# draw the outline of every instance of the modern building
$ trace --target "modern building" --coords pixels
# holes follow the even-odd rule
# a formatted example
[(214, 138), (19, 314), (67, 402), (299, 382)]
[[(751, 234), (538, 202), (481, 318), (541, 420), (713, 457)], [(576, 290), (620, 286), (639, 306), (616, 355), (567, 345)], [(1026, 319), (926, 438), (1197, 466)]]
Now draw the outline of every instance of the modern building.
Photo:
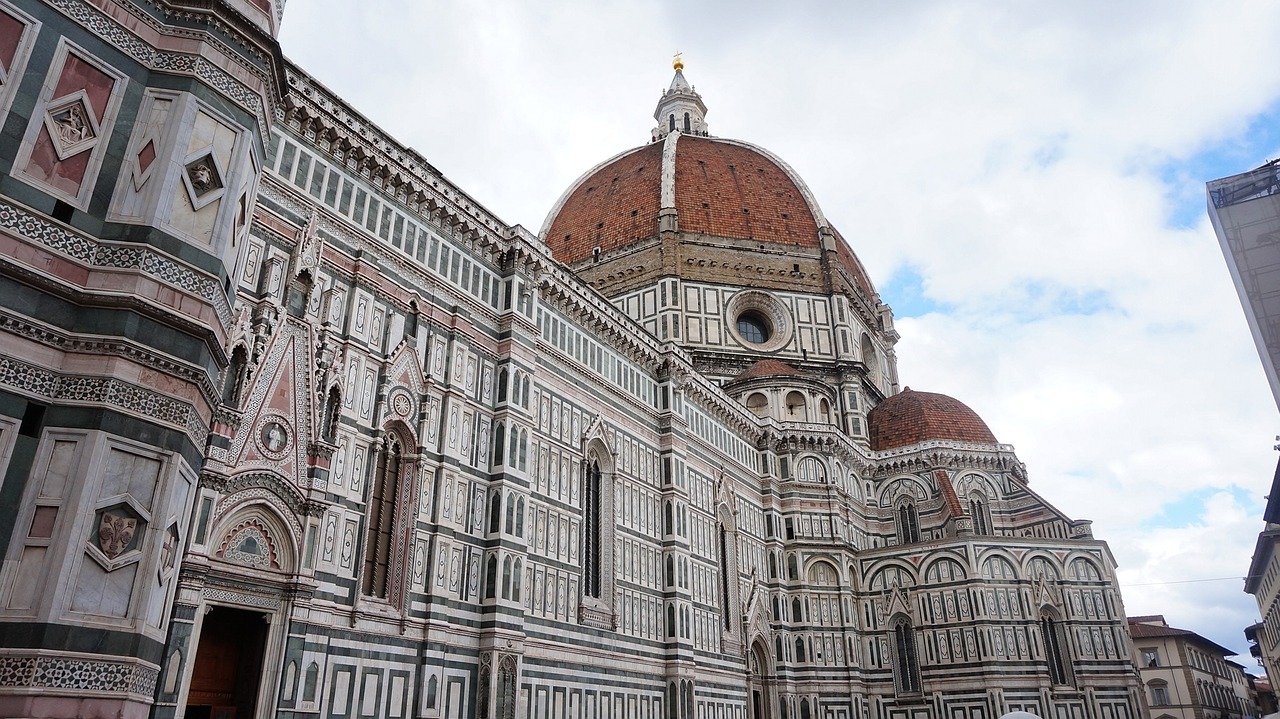
[[(1207, 186), (1208, 212), (1221, 246), (1274, 397), (1280, 406), (1280, 225), (1280, 166), (1274, 161), (1249, 172), (1209, 182)], [(1280, 536), (1280, 466), (1279, 462), (1264, 513), (1265, 527), (1259, 535), (1245, 584), (1245, 591), (1255, 596), (1263, 622), (1247, 630), (1270, 679), (1280, 675), (1280, 587), (1276, 586), (1280, 565), (1276, 544)]]
[(278, 52), (275, 0), (0, 2), (0, 96), (0, 477), (0, 715), (52, 717), (529, 717), (774, 717), (778, 719), (992, 719), (1016, 710), (1056, 719), (1139, 719), (1142, 705), (1113, 558), (1085, 521), (1065, 516), (1032, 488), (1025, 466), (972, 409), (949, 396), (899, 386), (893, 317), (854, 253), (794, 170), (762, 147), (710, 135), (706, 105), (677, 68), (645, 143), (600, 163), (566, 190), (537, 235), (505, 222)]
[(1128, 617), (1129, 628), (1133, 643), (1133, 656), (1145, 689), (1150, 719), (1241, 719), (1261, 716), (1251, 695), (1251, 685), (1242, 665), (1226, 659), (1235, 653), (1191, 631), (1170, 627), (1161, 615)]

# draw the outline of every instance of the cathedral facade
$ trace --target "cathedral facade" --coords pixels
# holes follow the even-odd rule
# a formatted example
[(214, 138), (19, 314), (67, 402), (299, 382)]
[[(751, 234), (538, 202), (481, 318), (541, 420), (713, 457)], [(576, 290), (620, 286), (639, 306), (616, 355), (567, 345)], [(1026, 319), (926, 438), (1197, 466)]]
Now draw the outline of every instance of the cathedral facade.
[(706, 106), (677, 67), (646, 143), (600, 163), (567, 189), (537, 234), (506, 223), (279, 53), (274, 0), (0, 2), (0, 520), (0, 716), (512, 718), (994, 719), (1014, 710), (1054, 719), (1136, 719), (1142, 707), (1113, 557), (1085, 521), (1068, 518), (1031, 489), (1025, 467), (972, 410), (954, 398), (899, 385), (893, 318), (855, 254), (795, 171), (765, 149), (710, 133)]

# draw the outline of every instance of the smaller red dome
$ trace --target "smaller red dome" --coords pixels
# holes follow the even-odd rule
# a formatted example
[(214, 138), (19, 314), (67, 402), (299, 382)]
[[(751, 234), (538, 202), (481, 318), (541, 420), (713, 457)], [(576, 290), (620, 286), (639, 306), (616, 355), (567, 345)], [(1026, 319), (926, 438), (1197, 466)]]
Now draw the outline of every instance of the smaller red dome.
[(871, 448), (877, 451), (891, 449), (932, 440), (940, 440), (984, 444), (998, 444), (996, 439), (984, 421), (971, 409), (960, 401), (942, 394), (907, 390), (886, 399), (869, 412), (868, 420)]

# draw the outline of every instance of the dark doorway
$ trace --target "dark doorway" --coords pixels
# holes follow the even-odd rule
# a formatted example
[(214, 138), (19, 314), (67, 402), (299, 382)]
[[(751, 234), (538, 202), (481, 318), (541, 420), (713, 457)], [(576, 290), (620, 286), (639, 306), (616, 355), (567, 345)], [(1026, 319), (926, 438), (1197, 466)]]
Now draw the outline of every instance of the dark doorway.
[(205, 615), (187, 701), (186, 719), (254, 719), (268, 625), (264, 614), (237, 609), (215, 606)]

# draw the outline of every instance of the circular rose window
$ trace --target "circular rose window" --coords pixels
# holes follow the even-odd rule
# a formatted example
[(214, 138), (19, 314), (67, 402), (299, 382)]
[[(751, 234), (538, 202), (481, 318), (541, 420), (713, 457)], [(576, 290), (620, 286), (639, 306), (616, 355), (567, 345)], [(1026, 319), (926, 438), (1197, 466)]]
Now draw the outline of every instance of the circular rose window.
[(749, 290), (734, 295), (726, 304), (726, 322), (731, 334), (739, 343), (748, 348), (761, 351), (773, 351), (785, 346), (791, 339), (794, 326), (789, 312), (783, 303), (771, 294), (755, 290)]

